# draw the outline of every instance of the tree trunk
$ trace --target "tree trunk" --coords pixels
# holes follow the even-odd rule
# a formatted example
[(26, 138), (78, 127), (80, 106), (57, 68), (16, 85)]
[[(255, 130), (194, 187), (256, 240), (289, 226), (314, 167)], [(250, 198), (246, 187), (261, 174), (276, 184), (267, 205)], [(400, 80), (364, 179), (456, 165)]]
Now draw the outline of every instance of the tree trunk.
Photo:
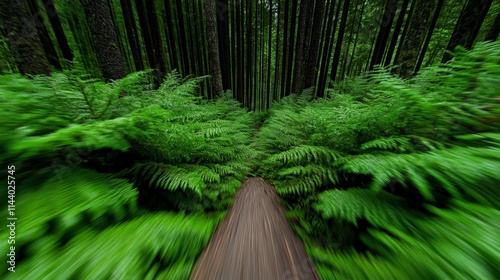
[(228, 8), (228, 0), (222, 0), (215, 3), (218, 5), (217, 10), (217, 26), (219, 46), (219, 56), (221, 60), (221, 68), (223, 87), (225, 89), (231, 89), (231, 71), (229, 34), (229, 29)]
[(479, 32), (481, 26), (493, 0), (468, 0), (461, 12), (450, 40), (446, 49), (447, 51), (443, 57), (442, 62), (443, 64), (450, 60), (453, 56), (448, 52), (453, 52), (458, 45), (460, 45), (467, 49), (471, 49)]
[(372, 70), (375, 65), (381, 64), (382, 59), (386, 46), (391, 29), (394, 17), (397, 7), (397, 0), (388, 0), (385, 8), (385, 12), (381, 22), (379, 31), (372, 58), (370, 65), (370, 70)]
[(10, 48), (15, 61), (21, 74), (25, 75), (28, 74), (36, 75), (41, 74), (50, 75), (50, 66), (39, 37), (37, 31), (32, 15), (30, 15), (28, 3), (23, 0), (0, 0), (0, 17), (5, 24), (6, 31), (8, 36)]
[(433, 33), (442, 8), (444, 3), (444, 0), (439, 0), (438, 4), (434, 13), (434, 15), (430, 26), (424, 43), (417, 62), (414, 72), (414, 74), (417, 74), (420, 69), (424, 59), (426, 53)]
[[(407, 11), (409, 0), (404, 0), (396, 23), (389, 47), (387, 52), (385, 61), (384, 66), (388, 66), (392, 60), (396, 44), (401, 30), (405, 15)], [(405, 36), (402, 36), (401, 40), (403, 40)]]
[(103, 76), (106, 81), (115, 80), (123, 78), (126, 74), (123, 58), (119, 50), (117, 38), (113, 28), (113, 24), (109, 8), (105, 0), (81, 0), (87, 19), (91, 31), (97, 57)]
[(499, 35), (500, 31), (500, 11), (499, 11), (488, 33), (485, 38), (485, 41), (496, 41)]
[(62, 26), (58, 15), (52, 0), (44, 0), (43, 3), (51, 25), (53, 30), (60, 49), (63, 56), (67, 61), (72, 61), (74, 57), (71, 49), (69, 45)]
[(333, 61), (332, 70), (330, 78), (333, 81), (335, 81), (339, 62), (340, 60), (340, 53), (342, 46), (345, 29), (347, 20), (347, 16), (349, 8), (350, 0), (344, 0), (344, 4), (343, 8), (342, 17), (340, 24), (338, 35), (338, 37), (336, 46)]
[[(327, 27), (323, 37), (324, 44), (321, 59), (321, 63), (316, 91), (316, 95), (319, 97), (324, 97), (324, 91), (326, 86), (326, 82), (328, 75), (328, 68), (331, 56), (332, 51), (335, 32), (337, 26), (340, 9), (342, 1), (338, 0), (336, 8), (335, 5), (335, 1), (331, 1), (327, 14)], [(335, 23), (332, 22), (335, 20)]]
[(137, 29), (135, 20), (130, 0), (120, 0), (121, 7), (123, 12), (125, 27), (127, 34), (128, 40), (132, 54), (136, 71), (144, 70), (144, 62), (142, 56), (139, 38), (139, 34)]
[(308, 58), (306, 69), (305, 71), (306, 73), (304, 85), (305, 88), (309, 88), (315, 84), (316, 73), (318, 72), (318, 57), (320, 44), (321, 34), (323, 19), (325, 5), (325, 1), (321, 0), (317, 0), (315, 6), (311, 38), (311, 43)]
[(33, 20), (34, 20), (38, 35), (40, 39), (49, 63), (57, 69), (62, 70), (61, 64), (60, 64), (57, 52), (46, 27), (44, 23), (42, 15), (37, 4), (35, 0), (28, 0), (29, 8), (30, 8), (30, 12), (33, 16)]
[(313, 18), (307, 18), (308, 14), (308, 10), (309, 0), (302, 0), (300, 7), (299, 21), (297, 31), (297, 39), (295, 53), (295, 66), (293, 78), (292, 88), (292, 92), (298, 94), (302, 93), (304, 85), (304, 58), (303, 54), (304, 48), (304, 42), (306, 35), (307, 28), (306, 30), (307, 21)]
[(430, 22), (430, 17), (434, 6), (434, 1), (422, 0), (414, 0), (417, 1), (411, 20), (409, 27), (410, 36), (407, 36), (404, 40), (401, 51), (397, 60), (402, 64), (399, 70), (400, 77), (407, 78), (413, 76), (419, 52), (420, 51), (425, 39), (426, 32)]
[(293, 71), (294, 67), (294, 63), (295, 43), (294, 45), (295, 39), (296, 26), (297, 16), (297, 5), (298, 5), (297, 1), (292, 1), (291, 26), (289, 33), (290, 33), (289, 41), (287, 43), (289, 49), (288, 50), (288, 67), (286, 83), (286, 89), (285, 94), (288, 95), (292, 92), (291, 88), (292, 84)]
[(212, 89), (213, 93), (216, 98), (221, 96), (223, 90), (219, 57), (219, 52), (217, 38), (216, 19), (215, 4), (215, 0), (205, 0), (206, 20), (206, 29), (208, 45), (209, 55), (209, 61), (210, 73), (212, 77)]

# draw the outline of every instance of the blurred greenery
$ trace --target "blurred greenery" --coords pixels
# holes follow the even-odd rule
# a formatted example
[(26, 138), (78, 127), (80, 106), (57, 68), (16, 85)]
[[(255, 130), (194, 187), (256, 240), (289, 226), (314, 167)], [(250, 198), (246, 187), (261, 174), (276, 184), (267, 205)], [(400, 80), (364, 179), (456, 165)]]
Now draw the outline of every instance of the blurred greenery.
[[(2, 262), (1, 279), (187, 279), (198, 257), (206, 246), (216, 226), (223, 218), (242, 179), (257, 175), (272, 181), (288, 210), (287, 216), (307, 249), (323, 279), (494, 279), (499, 276), (500, 196), (500, 43), (484, 43), (469, 51), (460, 51), (450, 63), (425, 69), (416, 77), (405, 81), (391, 75), (389, 69), (378, 69), (365, 76), (344, 81), (328, 92), (328, 98), (316, 99), (306, 93), (285, 98), (268, 112), (249, 113), (227, 95), (216, 101), (207, 101), (198, 97), (198, 84), (205, 78), (183, 78), (176, 72), (170, 73), (158, 89), (154, 88), (150, 71), (136, 72), (118, 81), (106, 84), (90, 78), (78, 68), (46, 77), (23, 77), (19, 75), (0, 75), (0, 116), (3, 121), (0, 131), (0, 160), (4, 166), (16, 165), (16, 275), (8, 275), (6, 262)], [(2, 242), (0, 251), (7, 252), (9, 244)], [(7, 213), (3, 210), (0, 217), (5, 221)]]

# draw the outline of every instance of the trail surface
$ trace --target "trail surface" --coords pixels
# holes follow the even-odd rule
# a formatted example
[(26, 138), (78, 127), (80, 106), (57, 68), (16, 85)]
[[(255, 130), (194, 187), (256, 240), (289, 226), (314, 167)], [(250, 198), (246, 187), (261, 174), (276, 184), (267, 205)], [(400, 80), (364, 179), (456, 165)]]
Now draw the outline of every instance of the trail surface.
[(280, 204), (279, 198), (274, 189), (268, 182), (260, 178), (248, 178), (236, 194), (235, 201), (223, 222), (219, 225), (208, 246), (201, 256), (191, 276), (192, 280), (291, 280), (320, 279), (302, 244), (293, 232), (284, 215), (284, 210)]

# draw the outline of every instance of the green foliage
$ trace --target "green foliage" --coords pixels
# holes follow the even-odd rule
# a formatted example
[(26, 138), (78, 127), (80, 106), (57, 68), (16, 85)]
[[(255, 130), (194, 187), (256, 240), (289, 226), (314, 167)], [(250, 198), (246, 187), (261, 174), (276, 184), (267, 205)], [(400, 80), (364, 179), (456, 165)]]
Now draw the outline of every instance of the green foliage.
[[(52, 279), (59, 278), (63, 279), (80, 278), (106, 279), (113, 278), (124, 279), (154, 279), (161, 275), (170, 279), (188, 279), (197, 257), (207, 244), (215, 226), (215, 222), (201, 217), (195, 216), (186, 217), (181, 215), (168, 213), (160, 213), (156, 214), (147, 214), (125, 223), (109, 227), (103, 231), (98, 232), (90, 229), (83, 232), (74, 238), (64, 248), (54, 248), (48, 251), (41, 251), (43, 257), (32, 257), (18, 267), (13, 279), (34, 279), (42, 277)], [(46, 242), (48, 237), (43, 237)]]
[(500, 257), (493, 248), (498, 248), (493, 232), (498, 233), (498, 218), (500, 170), (500, 123), (498, 118), (500, 111), (498, 79), (500, 72), (498, 60), (500, 48), (498, 43), (478, 44), (475, 50), (458, 54), (454, 60), (445, 65), (424, 70), (415, 78), (405, 81), (393, 76), (386, 69), (378, 69), (367, 76), (344, 81), (328, 93), (328, 98), (309, 102), (307, 96), (285, 98), (281, 104), (272, 109), (254, 144), (259, 159), (267, 163), (258, 170), (274, 183), (295, 217), (307, 219), (294, 228), (304, 241), (323, 279), (361, 279), (365, 278), (388, 279), (414, 279), (470, 278), (493, 279), (499, 272), (494, 263), (500, 262)]
[[(67, 278), (187, 279), (198, 256), (206, 245), (217, 223), (231, 204), (234, 193), (250, 170), (248, 159), (253, 153), (248, 146), (255, 118), (227, 96), (211, 102), (195, 97), (201, 78), (182, 80), (178, 73), (170, 73), (157, 91), (152, 88), (149, 71), (134, 73), (118, 81), (108, 84), (89, 79), (75, 71), (64, 73), (56, 73), (50, 77), (35, 77), (29, 79), (16, 75), (0, 76), (1, 116), (7, 121), (0, 129), (0, 161), (7, 165), (16, 165), (18, 190), (16, 202), (18, 220), (16, 247), (18, 252), (24, 252), (16, 260), (16, 278)], [(187, 216), (180, 212), (202, 212), (214, 211), (205, 218), (195, 214)], [(8, 249), (6, 242), (0, 246), (4, 252)], [(154, 215), (148, 210), (163, 210)], [(4, 262), (2, 275), (8, 271)]]

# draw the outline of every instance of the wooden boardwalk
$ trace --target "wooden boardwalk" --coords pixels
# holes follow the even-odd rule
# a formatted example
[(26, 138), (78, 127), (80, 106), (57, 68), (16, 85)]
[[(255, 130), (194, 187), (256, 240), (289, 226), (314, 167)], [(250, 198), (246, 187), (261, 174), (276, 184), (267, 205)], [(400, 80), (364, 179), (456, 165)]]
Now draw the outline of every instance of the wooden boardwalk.
[(280, 204), (279, 198), (274, 189), (268, 182), (260, 178), (248, 178), (237, 192), (234, 204), (228, 213), (224, 221), (219, 225), (207, 247), (201, 256), (191, 276), (192, 280), (291, 280), (320, 279), (302, 244), (293, 232), (284, 215), (284, 210)]

